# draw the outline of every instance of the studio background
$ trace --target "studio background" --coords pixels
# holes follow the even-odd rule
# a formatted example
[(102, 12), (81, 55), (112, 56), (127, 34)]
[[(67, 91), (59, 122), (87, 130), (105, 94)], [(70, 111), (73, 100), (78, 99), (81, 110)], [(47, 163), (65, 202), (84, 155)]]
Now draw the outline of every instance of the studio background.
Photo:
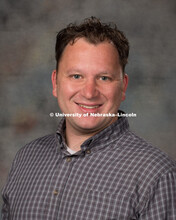
[[(175, 118), (176, 120), (176, 67), (175, 63), (176, 51), (176, 0), (170, 0), (166, 1), (162, 0), (148, 1), (150, 0), (135, 0), (131, 1), (125, 0), (81, 0), (77, 1), (65, 0), (43, 0), (45, 1), (36, 0), (32, 1), (22, 0), (15, 1), (11, 0), (1, 0), (0, 5), (0, 100), (1, 107), (0, 128), (1, 135), (0, 140), (0, 189), (4, 185), (13, 159), (18, 150), (27, 143), (32, 140), (53, 132), (57, 129), (59, 118), (48, 116), (52, 112), (58, 112), (59, 110), (56, 99), (52, 96), (51, 73), (55, 66), (54, 50), (55, 44), (55, 39), (57, 32), (67, 24), (75, 21), (78, 22), (87, 17), (96, 16), (105, 22), (115, 22), (118, 26), (126, 35), (130, 42), (130, 55), (128, 64), (126, 70), (129, 76), (129, 84), (126, 101), (121, 105), (121, 109), (128, 113), (132, 112), (137, 114), (137, 118), (129, 118), (131, 129), (137, 134), (169, 154), (172, 158), (176, 159), (175, 137), (176, 125)], [(2, 198), (0, 204), (2, 204)]]

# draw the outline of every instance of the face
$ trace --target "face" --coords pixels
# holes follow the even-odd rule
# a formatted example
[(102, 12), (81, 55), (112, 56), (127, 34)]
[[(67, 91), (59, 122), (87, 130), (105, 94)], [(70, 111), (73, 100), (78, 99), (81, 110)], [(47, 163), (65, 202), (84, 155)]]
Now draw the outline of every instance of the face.
[[(57, 96), (58, 103), (63, 113), (78, 113), (82, 115), (82, 118), (74, 117), (66, 117), (66, 129), (70, 130), (70, 132), (74, 132), (82, 134), (95, 133), (103, 129), (118, 119), (114, 117), (91, 117), (91, 113), (112, 113), (116, 114), (119, 108), (120, 104), (125, 98), (125, 92), (127, 87), (128, 79), (127, 75), (122, 73), (122, 68), (120, 64), (118, 52), (112, 43), (106, 41), (95, 45), (90, 43), (83, 38), (76, 40), (74, 45), (68, 44), (63, 52), (62, 57), (59, 63), (58, 71), (54, 70), (52, 74), (53, 94), (56, 98)], [(89, 115), (83, 118), (83, 114)]]

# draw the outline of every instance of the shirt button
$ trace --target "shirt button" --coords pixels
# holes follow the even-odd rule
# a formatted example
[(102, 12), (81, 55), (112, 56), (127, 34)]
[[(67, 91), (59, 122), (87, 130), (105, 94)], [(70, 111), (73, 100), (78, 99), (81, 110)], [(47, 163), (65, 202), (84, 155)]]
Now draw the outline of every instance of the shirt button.
[(86, 150), (86, 153), (89, 154), (91, 153), (91, 150)]
[(54, 190), (53, 193), (54, 195), (58, 195), (59, 191), (58, 193), (58, 190)]
[(67, 162), (71, 162), (72, 158), (71, 160), (71, 157), (67, 157), (66, 160)]

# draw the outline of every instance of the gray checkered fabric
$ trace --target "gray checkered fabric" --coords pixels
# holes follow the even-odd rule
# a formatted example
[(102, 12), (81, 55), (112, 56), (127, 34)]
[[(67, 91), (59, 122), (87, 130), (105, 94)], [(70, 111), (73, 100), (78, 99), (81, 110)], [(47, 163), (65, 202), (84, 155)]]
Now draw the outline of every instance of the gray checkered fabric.
[(2, 212), (3, 220), (91, 220), (132, 220), (136, 219), (149, 220), (176, 220), (176, 163), (158, 149), (153, 147), (131, 132), (126, 118), (119, 118), (117, 121), (99, 133), (85, 141), (82, 145), (80, 151), (71, 156), (66, 150), (62, 133), (64, 128), (64, 119), (60, 123), (57, 134), (49, 135), (38, 139), (28, 144), (18, 152), (12, 166), (7, 183), (3, 191), (3, 197), (4, 203)]

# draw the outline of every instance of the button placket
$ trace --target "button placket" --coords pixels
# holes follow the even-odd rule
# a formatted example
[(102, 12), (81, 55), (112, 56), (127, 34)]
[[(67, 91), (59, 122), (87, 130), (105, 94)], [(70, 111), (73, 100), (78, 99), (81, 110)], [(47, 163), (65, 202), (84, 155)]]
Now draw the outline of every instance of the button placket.
[(89, 150), (88, 148), (86, 151), (87, 154), (90, 154), (91, 152), (90, 148)]
[(71, 162), (72, 160), (72, 158), (71, 157), (67, 157), (66, 160), (67, 162)]
[(53, 191), (53, 193), (55, 196), (59, 194), (58, 190), (57, 189)]

